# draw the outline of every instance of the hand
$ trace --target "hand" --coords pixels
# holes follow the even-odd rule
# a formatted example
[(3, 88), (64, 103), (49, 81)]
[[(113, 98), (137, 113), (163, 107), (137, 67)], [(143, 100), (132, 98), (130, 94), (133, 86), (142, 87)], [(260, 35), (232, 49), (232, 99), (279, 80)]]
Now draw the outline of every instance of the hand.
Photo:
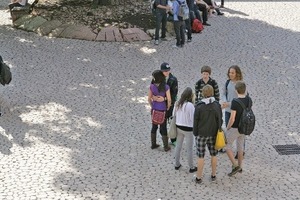
[(227, 102), (225, 102), (221, 104), (221, 108), (223, 109), (228, 107), (229, 105), (229, 103)]

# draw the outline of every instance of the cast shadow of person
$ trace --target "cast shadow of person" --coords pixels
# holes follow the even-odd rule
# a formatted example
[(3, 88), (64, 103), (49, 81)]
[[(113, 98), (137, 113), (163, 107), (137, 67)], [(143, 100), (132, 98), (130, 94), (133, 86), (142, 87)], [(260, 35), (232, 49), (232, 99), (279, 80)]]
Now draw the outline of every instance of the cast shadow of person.
[(31, 145), (31, 142), (25, 140), (25, 136), (29, 129), (27, 125), (23, 122), (22, 121), (19, 115), (21, 115), (20, 114), (17, 109), (7, 107), (7, 105), (3, 105), (3, 101), (1, 104), (1, 109), (0, 126), (2, 129), (2, 131), (0, 131), (0, 152), (6, 155), (12, 154), (10, 149), (13, 147), (13, 144), (16, 144), (22, 147), (27, 147)]

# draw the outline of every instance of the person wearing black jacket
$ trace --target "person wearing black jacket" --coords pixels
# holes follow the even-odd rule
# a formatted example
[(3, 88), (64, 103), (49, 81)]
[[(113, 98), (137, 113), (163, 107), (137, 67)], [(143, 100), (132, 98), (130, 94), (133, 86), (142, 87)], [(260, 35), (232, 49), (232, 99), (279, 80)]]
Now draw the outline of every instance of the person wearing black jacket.
[(196, 145), (198, 158), (197, 173), (194, 179), (195, 183), (202, 183), (202, 176), (204, 164), (204, 158), (206, 145), (208, 147), (211, 158), (211, 164), (212, 170), (211, 177), (211, 181), (216, 181), (216, 176), (217, 158), (216, 156), (218, 152), (214, 147), (216, 139), (217, 132), (221, 127), (223, 122), (222, 119), (222, 112), (221, 105), (215, 100), (214, 95), (214, 88), (210, 85), (204, 85), (202, 92), (203, 98), (197, 105), (195, 109), (194, 116), (193, 133), (196, 138)]

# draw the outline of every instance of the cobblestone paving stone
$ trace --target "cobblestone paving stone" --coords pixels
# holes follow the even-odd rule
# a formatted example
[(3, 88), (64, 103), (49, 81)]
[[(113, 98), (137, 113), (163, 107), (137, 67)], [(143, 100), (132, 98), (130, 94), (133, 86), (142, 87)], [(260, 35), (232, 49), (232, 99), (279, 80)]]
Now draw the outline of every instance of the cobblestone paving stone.
[[(0, 199), (46, 199), (111, 200), (128, 199), (132, 200), (209, 199), (300, 199), (300, 155), (280, 156), (271, 145), (278, 144), (300, 144), (299, 122), (300, 26), (300, 1), (263, 1), (231, 0), (226, 2), (225, 16), (210, 18), (211, 27), (207, 27), (203, 33), (193, 35), (193, 41), (181, 49), (171, 49), (176, 40), (165, 41), (156, 47), (153, 42), (131, 43), (104, 43), (64, 39), (53, 39), (13, 29), (9, 25), (3, 2), (0, 6), (1, 23), (0, 30), (0, 53), (12, 69), (13, 80), (9, 86), (1, 87), (0, 99), (3, 115), (0, 119)], [(146, 98), (152, 71), (158, 68), (163, 61), (170, 62), (173, 72), (179, 79), (179, 95), (187, 85), (192, 87), (199, 78), (201, 65), (210, 65), (213, 69), (212, 77), (221, 85), (225, 84), (227, 68), (235, 63), (242, 67), (249, 91), (254, 101), (254, 109), (257, 119), (257, 126), (252, 136), (247, 138), (246, 156), (244, 162), (243, 173), (229, 179), (227, 175), (231, 167), (226, 154), (218, 155), (217, 183), (209, 182), (210, 172), (209, 158), (207, 155), (204, 173), (204, 181), (202, 185), (197, 185), (191, 181), (193, 174), (189, 174), (185, 154), (181, 161), (183, 167), (178, 171), (174, 171), (173, 160), (174, 148), (166, 153), (162, 149), (150, 150), (150, 116)]]

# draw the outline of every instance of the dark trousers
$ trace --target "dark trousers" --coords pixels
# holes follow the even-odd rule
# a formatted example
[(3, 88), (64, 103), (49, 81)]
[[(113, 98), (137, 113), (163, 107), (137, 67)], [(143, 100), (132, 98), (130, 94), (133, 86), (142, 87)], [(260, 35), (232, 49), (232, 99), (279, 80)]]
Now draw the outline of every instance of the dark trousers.
[(165, 12), (163, 12), (159, 10), (157, 10), (156, 13), (156, 23), (155, 36), (155, 40), (158, 40), (159, 38), (159, 34), (160, 26), (162, 26), (161, 38), (165, 38), (166, 36), (166, 31), (167, 17), (167, 13)]
[(185, 21), (185, 27), (187, 31), (187, 33), (188, 39), (192, 39), (192, 35), (191, 24), (191, 19), (190, 18), (186, 20)]
[(224, 6), (224, 0), (221, 0), (221, 5)]
[(203, 21), (201, 22), (206, 23), (207, 22), (208, 16), (208, 12), (205, 5), (201, 4), (197, 4), (198, 8), (202, 13), (202, 19)]
[(156, 134), (158, 127), (159, 126), (160, 131), (159, 129), (161, 135), (164, 136), (168, 135), (167, 134), (167, 120), (165, 119), (164, 123), (160, 125), (152, 124), (152, 126), (151, 133), (155, 133)]
[(176, 46), (180, 46), (184, 45), (185, 41), (185, 22), (183, 21), (174, 21), (174, 28), (176, 36)]
[(22, 7), (24, 6), (18, 3), (12, 3), (8, 5), (10, 10), (11, 10), (15, 7)]

